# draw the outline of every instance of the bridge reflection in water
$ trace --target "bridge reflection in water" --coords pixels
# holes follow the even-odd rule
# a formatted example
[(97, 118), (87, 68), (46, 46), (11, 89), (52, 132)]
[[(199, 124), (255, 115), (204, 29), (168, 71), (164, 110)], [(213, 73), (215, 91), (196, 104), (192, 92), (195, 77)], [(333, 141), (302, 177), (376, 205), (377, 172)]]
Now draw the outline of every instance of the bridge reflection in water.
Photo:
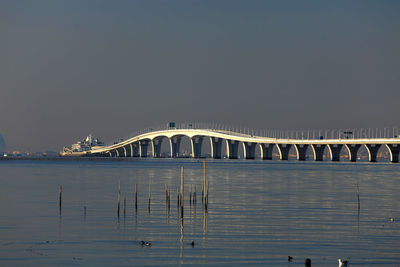
[[(330, 139), (317, 139), (309, 138), (305, 139), (289, 138), (282, 138), (258, 136), (255, 131), (246, 133), (234, 131), (236, 129), (195, 129), (189, 128), (171, 128), (145, 132), (111, 145), (85, 152), (85, 156), (116, 157), (146, 157), (150, 154), (153, 157), (162, 157), (161, 148), (164, 139), (169, 141), (169, 152), (170, 157), (179, 157), (182, 138), (189, 138), (191, 149), (190, 157), (197, 158), (202, 157), (202, 149), (204, 141), (208, 138), (210, 146), (211, 157), (215, 159), (222, 158), (222, 151), (224, 145), (227, 158), (232, 159), (237, 159), (240, 145), (243, 149), (243, 158), (248, 159), (252, 159), (256, 158), (256, 149), (258, 145), (261, 160), (272, 160), (273, 147), (277, 148), (280, 160), (288, 160), (290, 150), (293, 146), (296, 152), (297, 160), (306, 161), (307, 153), (311, 149), (315, 161), (322, 161), (325, 151), (327, 151), (332, 161), (339, 161), (342, 150), (347, 151), (348, 155), (350, 161), (355, 162), (360, 148), (364, 146), (368, 153), (370, 162), (376, 162), (379, 148), (386, 147), (390, 155), (390, 162), (399, 162), (400, 142), (400, 138), (396, 137), (366, 138), (356, 138), (350, 139), (346, 138)], [(350, 132), (342, 132), (345, 134)]]

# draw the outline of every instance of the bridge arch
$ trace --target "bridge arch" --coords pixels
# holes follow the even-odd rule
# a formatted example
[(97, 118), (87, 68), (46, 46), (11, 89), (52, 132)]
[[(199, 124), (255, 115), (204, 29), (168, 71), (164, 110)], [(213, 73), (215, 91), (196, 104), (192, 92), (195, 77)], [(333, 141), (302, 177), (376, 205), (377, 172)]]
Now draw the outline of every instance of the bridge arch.
[(169, 139), (167, 136), (163, 135), (160, 135), (155, 137), (151, 140), (152, 150), (152, 154), (153, 158), (158, 158), (162, 157), (162, 150), (163, 144), (166, 138), (167, 139), (169, 144)]

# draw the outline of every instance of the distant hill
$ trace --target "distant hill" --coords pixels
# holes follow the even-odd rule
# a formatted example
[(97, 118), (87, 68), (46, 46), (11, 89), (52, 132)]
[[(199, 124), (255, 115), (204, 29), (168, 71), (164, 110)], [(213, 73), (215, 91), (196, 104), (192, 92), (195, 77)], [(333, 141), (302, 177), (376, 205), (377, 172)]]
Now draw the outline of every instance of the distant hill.
[(6, 145), (3, 137), (0, 133), (0, 152), (6, 152)]

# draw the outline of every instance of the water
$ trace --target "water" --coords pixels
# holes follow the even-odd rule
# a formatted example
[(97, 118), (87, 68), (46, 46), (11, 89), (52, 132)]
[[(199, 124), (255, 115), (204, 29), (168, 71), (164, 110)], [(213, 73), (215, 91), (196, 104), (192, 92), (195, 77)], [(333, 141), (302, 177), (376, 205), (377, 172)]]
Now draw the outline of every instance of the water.
[[(206, 162), (210, 193), (207, 214), (201, 203), (201, 188), (203, 177), (202, 160), (148, 159), (128, 161), (0, 161), (0, 266), (127, 266), (138, 265), (161, 266), (194, 265), (239, 266), (259, 265), (274, 266), (304, 266), (304, 258), (311, 258), (313, 266), (337, 266), (337, 257), (349, 260), (352, 266), (400, 266), (400, 165), (384, 163), (354, 163), (211, 160)], [(185, 166), (185, 204), (183, 222), (179, 219), (176, 197), (176, 191), (180, 182), (180, 166)], [(197, 184), (197, 206), (189, 205), (190, 184)], [(171, 188), (171, 208), (169, 214), (165, 200), (165, 183)], [(117, 218), (117, 196), (119, 179), (121, 184), (121, 217)], [(62, 216), (59, 215), (58, 198), (58, 187), (63, 184)], [(139, 189), (138, 212), (134, 211), (134, 187), (136, 183)], [(139, 240), (151, 241), (152, 247), (140, 246)], [(123, 201), (125, 195), (127, 200), (126, 215), (123, 215)], [(360, 191), (360, 212), (358, 212), (357, 183)], [(149, 187), (151, 187), (151, 206), (148, 212)], [(287, 261), (287, 255), (294, 257), (293, 263)], [(389, 221), (390, 217), (396, 218), (394, 222)]]

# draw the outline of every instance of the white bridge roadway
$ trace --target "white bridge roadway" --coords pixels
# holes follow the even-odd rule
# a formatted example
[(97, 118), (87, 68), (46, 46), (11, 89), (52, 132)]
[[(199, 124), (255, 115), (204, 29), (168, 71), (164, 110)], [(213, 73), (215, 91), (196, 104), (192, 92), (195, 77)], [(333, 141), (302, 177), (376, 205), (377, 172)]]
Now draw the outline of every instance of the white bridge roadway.
[(256, 146), (260, 147), (261, 159), (272, 159), (272, 150), (275, 145), (279, 152), (281, 160), (287, 160), (290, 149), (293, 145), (296, 151), (298, 160), (306, 160), (307, 149), (310, 147), (312, 149), (315, 161), (322, 161), (324, 152), (327, 146), (332, 161), (339, 161), (342, 148), (345, 147), (348, 153), (350, 161), (356, 161), (359, 148), (364, 145), (369, 153), (369, 159), (372, 163), (376, 161), (378, 151), (381, 146), (386, 146), (390, 154), (390, 162), (399, 162), (400, 142), (400, 138), (346, 139), (284, 139), (263, 137), (229, 131), (206, 129), (167, 129), (145, 133), (109, 146), (103, 147), (84, 152), (84, 155), (89, 156), (118, 157), (146, 157), (148, 153), (148, 148), (151, 144), (151, 153), (152, 157), (161, 157), (161, 145), (163, 140), (169, 139), (170, 153), (171, 157), (177, 157), (179, 153), (180, 144), (183, 137), (189, 138), (191, 145), (191, 157), (196, 158), (201, 157), (201, 151), (203, 140), (207, 137), (210, 141), (212, 158), (221, 158), (222, 145), (226, 145), (226, 154), (229, 159), (234, 159), (238, 158), (238, 150), (239, 144), (243, 144), (244, 159), (254, 159)]

